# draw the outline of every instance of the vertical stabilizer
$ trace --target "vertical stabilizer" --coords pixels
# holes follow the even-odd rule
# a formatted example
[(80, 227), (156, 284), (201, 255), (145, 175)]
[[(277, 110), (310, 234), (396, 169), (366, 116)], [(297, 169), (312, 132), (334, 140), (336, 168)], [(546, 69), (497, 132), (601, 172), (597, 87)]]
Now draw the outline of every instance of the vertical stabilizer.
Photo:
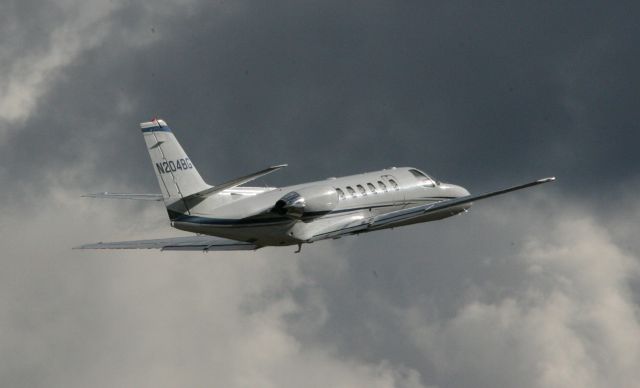
[(169, 212), (170, 218), (174, 218), (172, 213), (189, 214), (189, 209), (184, 202), (183, 198), (211, 187), (204, 182), (193, 163), (184, 151), (165, 121), (157, 119), (153, 121), (141, 123), (140, 125), (144, 138), (163, 196), (166, 205)]

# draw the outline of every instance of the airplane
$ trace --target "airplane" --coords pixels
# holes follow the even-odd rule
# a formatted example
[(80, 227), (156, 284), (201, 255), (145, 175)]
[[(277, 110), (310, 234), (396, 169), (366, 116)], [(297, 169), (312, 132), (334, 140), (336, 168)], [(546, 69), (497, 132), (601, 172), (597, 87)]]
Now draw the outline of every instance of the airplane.
[(464, 187), (439, 181), (420, 170), (412, 167), (392, 168), (371, 172), (281, 187), (248, 187), (242, 185), (283, 168), (286, 164), (277, 165), (213, 186), (204, 182), (193, 162), (187, 155), (164, 120), (157, 119), (139, 125), (162, 193), (147, 194), (101, 193), (84, 195), (88, 197), (164, 202), (172, 228), (194, 233), (190, 236), (90, 244), (80, 246), (75, 249), (159, 249), (163, 251), (214, 251), (255, 250), (263, 247), (297, 245), (297, 252), (301, 251), (303, 244), (447, 218), (467, 211), (475, 201), (554, 181), (555, 176), (500, 190), (472, 196)]

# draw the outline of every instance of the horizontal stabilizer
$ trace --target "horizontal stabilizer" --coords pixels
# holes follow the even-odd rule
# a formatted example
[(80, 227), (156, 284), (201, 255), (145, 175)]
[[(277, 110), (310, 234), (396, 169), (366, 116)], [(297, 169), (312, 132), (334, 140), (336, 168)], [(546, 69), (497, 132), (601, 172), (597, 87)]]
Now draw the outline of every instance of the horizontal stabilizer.
[(162, 201), (163, 199), (162, 194), (139, 194), (121, 193), (117, 193), (101, 192), (103, 193), (88, 194), (82, 195), (82, 197), (95, 198), (120, 199), (138, 200), (149, 201)]
[(199, 198), (205, 198), (214, 194), (219, 193), (223, 191), (243, 184), (249, 182), (266, 175), (278, 170), (282, 168), (287, 166), (287, 164), (282, 164), (269, 167), (265, 169), (242, 177), (237, 178), (215, 186), (201, 191), (188, 196), (183, 199), (186, 201), (196, 200)]
[(172, 251), (222, 251), (245, 250), (255, 250), (261, 247), (251, 243), (217, 237), (200, 235), (190, 236), (157, 239), (128, 241), (86, 244), (73, 249), (156, 249)]

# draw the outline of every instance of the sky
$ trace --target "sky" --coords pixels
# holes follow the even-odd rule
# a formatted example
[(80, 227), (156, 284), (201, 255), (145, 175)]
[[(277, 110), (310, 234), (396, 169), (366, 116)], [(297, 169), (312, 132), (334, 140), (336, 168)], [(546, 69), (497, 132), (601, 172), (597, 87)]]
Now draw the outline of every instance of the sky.
[[(635, 387), (640, 379), (640, 205), (635, 194), (640, 188), (637, 145), (640, 141), (639, 4), (629, 1), (484, 2), (462, 1), (236, 1), (10, 0), (0, 3), (0, 380), (4, 387), (173, 387), (196, 386), (255, 387)], [(278, 186), (396, 166), (413, 166), (479, 193), (555, 174), (558, 182), (476, 203), (469, 213), (446, 220), (309, 245), (296, 255), (293, 247), (229, 253), (89, 252), (70, 249), (83, 243), (181, 235), (170, 228), (162, 205), (81, 198), (84, 193), (104, 191), (152, 193), (159, 191), (137, 124), (157, 116), (166, 120), (207, 182), (214, 184), (281, 162), (290, 166), (258, 183)]]

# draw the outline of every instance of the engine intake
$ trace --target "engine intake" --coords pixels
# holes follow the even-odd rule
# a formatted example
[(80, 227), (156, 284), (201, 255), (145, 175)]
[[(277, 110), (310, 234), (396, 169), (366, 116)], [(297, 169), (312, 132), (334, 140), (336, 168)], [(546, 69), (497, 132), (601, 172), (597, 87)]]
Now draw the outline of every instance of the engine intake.
[(284, 215), (291, 218), (297, 219), (301, 218), (304, 212), (306, 204), (304, 198), (299, 193), (295, 192), (290, 192), (277, 201), (275, 205), (272, 210), (275, 214)]
[(272, 209), (274, 213), (288, 217), (292, 219), (300, 219), (303, 215), (318, 216), (331, 211), (336, 207), (338, 200), (338, 195), (334, 188), (330, 187), (308, 187), (295, 191), (289, 192), (277, 201)]

